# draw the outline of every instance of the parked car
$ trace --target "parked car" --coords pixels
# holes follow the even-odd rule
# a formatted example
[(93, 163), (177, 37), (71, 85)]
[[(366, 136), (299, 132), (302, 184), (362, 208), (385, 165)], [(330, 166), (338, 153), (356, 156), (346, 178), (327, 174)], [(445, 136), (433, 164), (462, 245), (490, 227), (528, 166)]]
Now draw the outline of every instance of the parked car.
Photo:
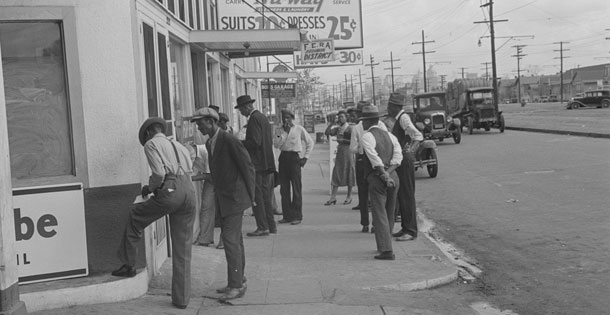
[(610, 90), (598, 90), (596, 91), (591, 91), (585, 92), (582, 97), (574, 97), (567, 105), (566, 109), (578, 109), (583, 107), (587, 107), (606, 108), (610, 107)]
[(550, 95), (548, 99), (548, 102), (559, 102), (559, 99), (557, 95)]
[(540, 102), (542, 103), (546, 103), (548, 102), (548, 98), (547, 96), (543, 96), (540, 98)]

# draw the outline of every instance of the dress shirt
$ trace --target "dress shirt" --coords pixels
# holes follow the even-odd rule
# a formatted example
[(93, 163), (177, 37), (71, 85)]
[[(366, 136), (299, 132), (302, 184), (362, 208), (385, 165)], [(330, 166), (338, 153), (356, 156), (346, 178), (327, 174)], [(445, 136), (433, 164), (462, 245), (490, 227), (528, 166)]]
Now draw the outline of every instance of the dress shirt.
[[(376, 140), (372, 133), (366, 131), (362, 136), (362, 144), (364, 151), (369, 159), (373, 168), (380, 166), (385, 167), (376, 150)], [(388, 134), (393, 145), (393, 152), (392, 157), (390, 161), (390, 165), (400, 165), (403, 157), (402, 150), (398, 141), (396, 137), (392, 134), (388, 132)], [(378, 126), (373, 126), (368, 129), (370, 130), (374, 128), (381, 128)]]
[[(308, 159), (313, 149), (314, 143), (309, 133), (300, 125), (293, 125), (287, 133), (283, 127), (276, 128), (275, 136), (273, 142), (275, 147), (281, 150), (281, 151), (298, 152), (300, 156)], [(303, 150), (303, 142), (305, 142), (305, 150)]]
[[(364, 131), (361, 120), (357, 125), (353, 126), (351, 133), (350, 150), (351, 153), (356, 154), (364, 154), (364, 151), (360, 140), (364, 132)], [(385, 131), (388, 131), (387, 128), (383, 122), (379, 121), (377, 125), (380, 128)]]
[[(171, 174), (178, 175), (180, 167), (183, 169), (186, 174), (190, 174), (192, 171), (192, 162), (188, 150), (183, 146), (161, 133), (158, 133), (145, 143), (144, 150), (148, 163), (151, 169), (152, 173), (149, 179), (149, 190), (154, 191), (162, 185), (166, 174)], [(172, 142), (174, 145), (179, 157), (180, 163), (178, 163)]]
[(207, 149), (205, 145), (195, 145), (195, 160), (193, 164), (197, 171), (205, 174), (210, 173), (209, 160), (209, 155)]
[[(399, 120), (401, 128), (405, 131), (405, 135), (409, 135), (412, 140), (420, 141), (423, 141), (424, 139), (422, 134), (415, 126), (412, 122), (408, 114), (402, 110), (397, 114), (396, 119)], [(402, 113), (406, 113), (405, 114), (401, 116)]]

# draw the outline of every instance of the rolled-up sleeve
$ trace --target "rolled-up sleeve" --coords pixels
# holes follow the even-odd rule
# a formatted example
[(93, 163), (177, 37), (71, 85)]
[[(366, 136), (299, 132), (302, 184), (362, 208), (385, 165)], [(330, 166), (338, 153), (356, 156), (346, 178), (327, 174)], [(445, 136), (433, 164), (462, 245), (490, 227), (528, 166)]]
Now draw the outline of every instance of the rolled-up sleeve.
[(390, 165), (400, 165), (403, 159), (402, 150), (397, 138), (393, 135), (394, 134), (389, 133), (390, 138), (393, 145), (393, 153), (392, 158), (390, 161)]
[(421, 133), (415, 126), (412, 122), (410, 118), (407, 114), (405, 114), (400, 117), (400, 125), (405, 132), (405, 134), (410, 136), (412, 140), (422, 141), (423, 140), (423, 136)]
[(312, 151), (314, 146), (314, 142), (312, 138), (309, 134), (306, 129), (301, 126), (300, 125), (301, 133), (301, 140), (304, 141), (306, 146), (304, 152), (304, 157), (308, 159)]

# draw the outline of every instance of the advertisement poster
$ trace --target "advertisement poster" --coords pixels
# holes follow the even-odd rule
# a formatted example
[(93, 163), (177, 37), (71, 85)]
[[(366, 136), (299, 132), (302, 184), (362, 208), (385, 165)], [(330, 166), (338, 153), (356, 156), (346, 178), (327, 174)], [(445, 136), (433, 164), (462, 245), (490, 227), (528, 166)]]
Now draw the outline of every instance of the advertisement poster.
[(301, 55), (301, 52), (294, 52), (293, 56), (294, 66), (295, 69), (323, 67), (348, 66), (363, 65), (363, 49), (354, 49), (352, 50), (343, 50), (334, 52), (334, 57), (332, 61), (327, 61), (311, 62), (305, 63)]
[(363, 36), (361, 6), (361, 0), (347, 0), (343, 1), (329, 0), (223, 0), (217, 2), (218, 30), (251, 30), (274, 29), (286, 29), (289, 25), (294, 25), (302, 31), (306, 31), (308, 40), (325, 39), (333, 39), (335, 49), (363, 48)]
[(88, 275), (88, 268), (83, 191), (81, 183), (23, 188), (13, 189), (13, 201), (17, 260), (19, 280), (20, 284), (83, 276)]

